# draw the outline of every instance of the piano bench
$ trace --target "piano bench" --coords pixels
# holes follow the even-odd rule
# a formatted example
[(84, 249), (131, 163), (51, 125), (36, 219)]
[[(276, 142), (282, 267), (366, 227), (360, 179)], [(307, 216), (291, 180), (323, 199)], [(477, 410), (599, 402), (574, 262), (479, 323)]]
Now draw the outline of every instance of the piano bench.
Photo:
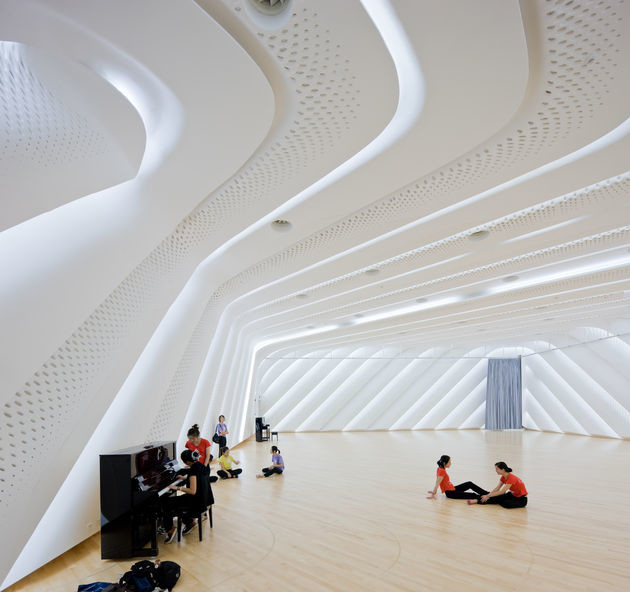
[(276, 431), (272, 431), (270, 441), (274, 441), (273, 440), (274, 435), (276, 437), (276, 441), (278, 441), (278, 432)]
[(182, 525), (185, 517), (191, 517), (197, 519), (197, 526), (199, 534), (199, 541), (203, 540), (202, 532), (203, 530), (203, 516), (207, 512), (210, 528), (213, 528), (212, 511), (212, 505), (209, 505), (206, 511), (196, 512), (192, 512), (182, 509), (176, 514), (177, 518), (177, 542), (181, 542), (182, 530)]

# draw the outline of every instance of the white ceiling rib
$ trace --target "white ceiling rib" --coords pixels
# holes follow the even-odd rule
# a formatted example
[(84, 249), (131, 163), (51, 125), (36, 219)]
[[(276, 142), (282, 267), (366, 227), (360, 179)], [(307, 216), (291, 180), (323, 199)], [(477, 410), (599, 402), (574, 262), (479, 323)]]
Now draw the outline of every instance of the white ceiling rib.
[[(386, 3), (291, 0), (285, 13), (268, 17), (244, 0), (141, 0), (103, 5), (74, 1), (7, 0), (0, 24), (1, 85), (0, 183), (12, 182), (0, 244), (3, 255), (3, 396), (0, 514), (11, 524), (21, 514), (26, 472), (49, 482), (18, 531), (23, 544), (43, 514), (79, 523), (88, 509), (73, 516), (60, 500), (82, 501), (66, 489), (91, 467), (82, 456), (134, 439), (173, 438), (193, 422), (211, 431), (219, 411), (229, 415), (234, 441), (250, 434), (252, 414), (265, 413), (277, 428), (299, 430), (480, 428), (484, 422), (484, 365), (490, 356), (523, 356), (525, 426), (530, 428), (630, 438), (627, 390), (630, 323), (630, 112), (630, 4), (619, 0), (479, 0), (454, 10), (445, 2), (390, 0), (385, 14), (374, 7)], [(29, 436), (44, 425), (48, 441), (28, 447)], [(43, 462), (46, 445), (58, 447), (54, 467)], [(404, 42), (392, 45), (392, 17)], [(278, 233), (270, 223), (274, 218), (288, 221)], [(0, 576), (16, 557), (0, 560)]]

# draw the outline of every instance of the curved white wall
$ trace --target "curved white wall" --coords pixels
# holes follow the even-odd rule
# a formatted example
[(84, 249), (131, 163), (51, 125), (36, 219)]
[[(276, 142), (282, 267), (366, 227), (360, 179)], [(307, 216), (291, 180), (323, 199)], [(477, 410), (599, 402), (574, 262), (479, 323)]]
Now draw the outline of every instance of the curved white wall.
[[(0, 564), (4, 587), (98, 529), (97, 457), (100, 452), (155, 439), (177, 439), (181, 445), (188, 425), (199, 422), (208, 434), (220, 413), (226, 414), (234, 444), (252, 434), (254, 416), (262, 412), (280, 430), (322, 430), (481, 428), (484, 420), (485, 357), (523, 354), (525, 423), (528, 428), (628, 438), (627, 376), (630, 276), (630, 124), (626, 97), (630, 91), (630, 5), (619, 0), (565, 2), (486, 0), (452, 6), (431, 1), (295, 2), (283, 18), (266, 20), (241, 0), (143, 0), (98, 4), (76, 0), (8, 0), (0, 5), (0, 44), (4, 78), (20, 73), (28, 101), (1, 93), (6, 140), (0, 147), (0, 171), (11, 196), (2, 206), (6, 230), (0, 234), (1, 310), (0, 518), (3, 530), (17, 533)], [(51, 162), (64, 156), (67, 167), (44, 168), (24, 151), (36, 114), (49, 114), (37, 144)], [(65, 145), (74, 121), (92, 143)], [(281, 233), (270, 225), (275, 218), (291, 221)], [(3, 49), (25, 47), (22, 59)]]

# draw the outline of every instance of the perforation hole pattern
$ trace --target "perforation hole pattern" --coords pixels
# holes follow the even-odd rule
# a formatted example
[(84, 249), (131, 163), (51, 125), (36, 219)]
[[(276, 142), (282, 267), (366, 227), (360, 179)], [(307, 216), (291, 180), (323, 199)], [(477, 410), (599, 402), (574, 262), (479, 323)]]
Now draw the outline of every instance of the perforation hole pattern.
[[(423, 282), (414, 284), (401, 289), (365, 299), (356, 299), (352, 303), (336, 307), (329, 307), (324, 314), (319, 312), (300, 318), (304, 322), (315, 322), (325, 315), (328, 319), (331, 314), (342, 314), (347, 311), (355, 310), (357, 306), (373, 306), (384, 300), (394, 296), (399, 297), (409, 293), (409, 298), (418, 294), (424, 294), (428, 289), (439, 291), (454, 287), (464, 282), (468, 283), (477, 282), (511, 274), (522, 268), (536, 267), (545, 264), (594, 251), (621, 246), (627, 243), (630, 238), (630, 226), (620, 228), (548, 248), (538, 250), (457, 273), (436, 278)], [(540, 296), (550, 290), (549, 284), (543, 288), (539, 288), (539, 293), (534, 295)]]
[[(28, 440), (34, 430), (48, 430), (53, 423), (55, 427), (46, 443), (46, 449), (57, 444), (66, 426), (71, 426), (80, 415), (81, 406), (89, 396), (90, 386), (111, 357), (114, 350), (126, 337), (140, 318), (156, 301), (173, 276), (189, 265), (191, 253), (202, 243), (224, 228), (231, 218), (239, 218), (269, 192), (277, 192), (282, 183), (292, 178), (331, 150), (357, 125), (360, 91), (356, 86), (351, 63), (343, 54), (342, 40), (333, 38), (330, 31), (321, 25), (317, 13), (306, 7), (295, 13), (287, 28), (277, 33), (259, 32), (258, 37), (268, 46), (284, 70), (298, 106), (289, 129), (282, 129), (241, 172), (193, 214), (184, 219), (176, 228), (111, 294), (4, 407), (4, 413), (0, 418), (0, 504), (22, 494), (19, 478), (26, 468), (44, 457), (44, 445), (38, 447)], [(150, 434), (158, 434), (165, 425), (173, 398), (167, 395)], [(7, 67), (10, 78), (17, 76), (12, 70), (22, 68), (20, 76), (28, 81), (30, 75), (13, 53), (13, 59)], [(35, 390), (30, 387), (42, 374), (48, 380)], [(179, 392), (180, 379), (175, 378), (168, 391)], [(8, 91), (18, 97), (17, 87), (10, 87)], [(182, 376), (186, 373), (185, 364), (179, 369)], [(6, 483), (17, 483), (9, 488)]]
[[(518, 172), (532, 169), (549, 159), (560, 142), (583, 128), (585, 123), (606, 109), (606, 96), (611, 93), (618, 65), (615, 59), (620, 43), (620, 18), (611, 2), (601, 2), (595, 7), (589, 2), (547, 0), (548, 8), (543, 25), (546, 62), (542, 66), (541, 88), (512, 131), (461, 158), (458, 162), (446, 166), (348, 217), (342, 221), (297, 243), (288, 249), (260, 263), (258, 267), (245, 271), (248, 280), (281, 267), (288, 262), (307, 257), (316, 252), (320, 258), (390, 229), (419, 218), (462, 197), (462, 190), (469, 191), (481, 181), (504, 171)], [(519, 171), (513, 169), (518, 163)]]
[[(617, 65), (614, 59), (619, 36), (618, 23), (620, 19), (608, 2), (602, 9), (604, 17), (584, 3), (569, 2), (549, 2), (545, 23), (547, 33), (545, 43), (549, 61), (545, 64), (547, 84), (556, 84), (556, 91), (541, 87), (537, 101), (529, 107), (524, 118), (511, 133), (433, 174), (419, 180), (390, 196), (244, 271), (218, 288), (213, 295), (214, 299), (223, 300), (257, 284), (257, 279), (281, 276), (291, 264), (295, 269), (314, 252), (320, 256), (335, 252), (371, 232), (381, 233), (384, 227), (396, 226), (414, 217), (420, 217), (433, 210), (437, 203), (444, 204), (446, 195), (454, 196), (474, 183), (511, 168), (529, 159), (528, 169), (543, 161), (557, 144), (579, 130), (605, 107), (605, 95), (610, 93)], [(260, 37), (270, 40), (273, 49), (287, 47), (288, 39), (259, 33)], [(445, 243), (434, 246), (435, 250), (445, 250), (449, 245)], [(281, 35), (287, 35), (290, 29), (285, 29)], [(565, 3), (568, 10), (561, 10)], [(595, 69), (598, 76), (591, 75)]]
[[(498, 242), (505, 238), (528, 233), (541, 228), (571, 219), (586, 213), (619, 206), (627, 203), (630, 192), (630, 174), (624, 174), (617, 177), (531, 207), (486, 224), (478, 229), (489, 230)], [(450, 258), (465, 252), (469, 245), (468, 236), (473, 229), (466, 231), (376, 263), (369, 266), (381, 269), (381, 277), (394, 276), (399, 273)], [(310, 293), (313, 301), (335, 292), (341, 292), (363, 285), (365, 268), (301, 290)], [(258, 311), (268, 313), (274, 310), (280, 310), (289, 302), (295, 299), (295, 294), (274, 300)], [(522, 263), (527, 265), (530, 259), (522, 259)], [(518, 267), (514, 266), (512, 271), (519, 271)]]
[[(8, 498), (25, 494), (20, 479), (27, 467), (32, 471), (45, 458), (43, 446), (33, 445), (32, 433), (47, 431), (46, 450), (54, 448), (90, 401), (92, 383), (142, 315), (160, 300), (160, 293), (175, 273), (195, 263), (188, 260), (192, 251), (263, 196), (309, 165), (352, 129), (359, 102), (351, 65), (343, 56), (343, 42), (328, 38), (314, 11), (306, 8), (294, 15), (289, 26), (273, 39), (270, 33), (260, 32), (259, 38), (267, 45), (293, 85), (296, 108), (294, 127), (275, 135), (244, 170), (176, 228), (87, 319), (5, 405), (0, 420), (0, 505), (4, 505)], [(547, 2), (545, 55), (551, 56), (544, 75), (550, 83), (512, 131), (454, 163), (422, 179), (250, 269), (222, 286), (213, 298), (219, 300), (255, 285), (257, 279), (281, 274), (288, 264), (297, 265), (315, 252), (331, 253), (364, 237), (426, 213), (450, 199), (455, 199), (478, 180), (489, 180), (499, 173), (513, 174), (515, 165), (529, 168), (548, 157), (560, 142), (578, 131), (606, 108), (606, 97), (614, 91), (615, 56), (619, 39), (619, 20), (610, 2)], [(292, 45), (307, 39), (308, 54)], [(175, 380), (171, 386), (175, 392), (183, 382)], [(315, 58), (320, 69), (311, 72)]]
[[(342, 41), (333, 37), (331, 31), (321, 24), (318, 14), (306, 5), (294, 12), (287, 26), (278, 31), (254, 31), (258, 40), (275, 59), (283, 71), (294, 94), (294, 110), (287, 126), (261, 150), (252, 163), (240, 172), (216, 195), (179, 229), (193, 245), (205, 240), (208, 233), (222, 228), (235, 213), (246, 211), (269, 195), (277, 194), (284, 184), (335, 148), (357, 123), (358, 115), (361, 111), (361, 90), (352, 69), (352, 62), (344, 55)], [(232, 2), (233, 10), (240, 9), (240, 2)]]
[(19, 44), (0, 40), (0, 174), (15, 174), (16, 170), (26, 169), (30, 171), (53, 168), (65, 163), (79, 161), (104, 154), (109, 147), (103, 134), (92, 127), (86, 118), (72, 109), (45, 87), (22, 59)]
[(210, 304), (202, 315), (194, 330), (185, 352), (180, 360), (176, 371), (168, 387), (145, 440), (146, 442), (159, 441), (164, 439), (170, 433), (169, 429), (172, 424), (172, 418), (177, 416), (176, 412), (177, 406), (183, 403), (178, 399), (183, 392), (193, 392), (195, 385), (190, 383), (191, 379), (195, 376), (194, 369), (199, 368), (208, 349), (210, 342), (214, 319), (208, 310), (213, 308)]

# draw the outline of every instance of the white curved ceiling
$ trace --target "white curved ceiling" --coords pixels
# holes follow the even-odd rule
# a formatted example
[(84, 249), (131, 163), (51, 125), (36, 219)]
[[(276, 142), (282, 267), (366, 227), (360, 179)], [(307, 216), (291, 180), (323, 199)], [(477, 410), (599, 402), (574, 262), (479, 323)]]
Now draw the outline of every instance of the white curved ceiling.
[[(414, 0), (289, 2), (288, 12), (272, 18), (257, 12), (250, 0), (108, 2), (8, 0), (0, 5), (1, 107), (0, 163), (4, 230), (0, 235), (2, 294), (0, 513), (4, 527), (19, 533), (15, 552), (2, 557), (0, 575), (12, 572), (5, 585), (82, 539), (97, 510), (96, 486), (79, 498), (73, 488), (78, 479), (94, 483), (94, 454), (143, 440), (178, 438), (190, 422), (210, 429), (218, 413), (227, 415), (236, 441), (251, 434), (253, 414), (264, 413), (279, 427), (293, 430), (466, 428), (483, 426), (484, 358), (493, 355), (523, 355), (525, 427), (617, 437), (629, 437), (627, 385), (630, 272), (629, 6), (620, 0), (483, 0), (451, 4)], [(31, 137), (37, 137), (38, 158), (25, 158)], [(53, 525), (62, 519), (70, 526), (63, 536)], [(24, 513), (28, 492), (43, 483)], [(17, 554), (38, 526), (21, 557)]]

